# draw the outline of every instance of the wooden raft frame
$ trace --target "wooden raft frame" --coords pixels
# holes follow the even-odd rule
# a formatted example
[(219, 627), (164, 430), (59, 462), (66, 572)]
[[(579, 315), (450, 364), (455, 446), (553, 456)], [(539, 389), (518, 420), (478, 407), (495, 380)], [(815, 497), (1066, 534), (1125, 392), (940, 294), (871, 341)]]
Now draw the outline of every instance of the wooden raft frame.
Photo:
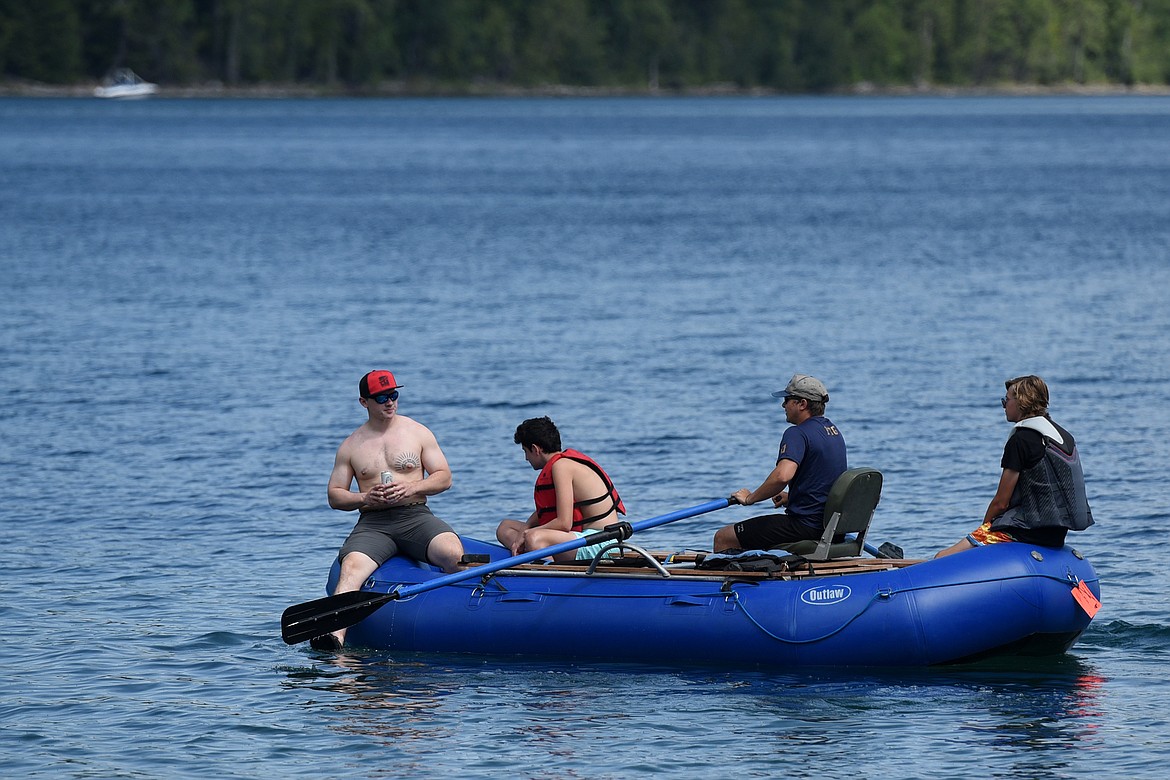
[[(668, 568), (670, 575), (691, 578), (697, 577), (717, 579), (767, 580), (791, 580), (815, 577), (847, 575), (894, 570), (921, 563), (924, 559), (847, 558), (827, 561), (807, 561), (794, 570), (773, 572), (757, 571), (737, 571), (724, 569)], [(641, 577), (650, 576), (662, 580), (661, 574), (638, 553), (626, 552), (619, 557), (607, 558), (597, 562), (594, 574), (609, 577)], [(562, 563), (528, 563), (501, 570), (497, 574), (512, 574), (561, 573), (584, 575), (592, 560)], [(658, 562), (668, 566), (681, 563), (694, 563), (702, 553), (673, 553), (656, 551), (650, 553)]]

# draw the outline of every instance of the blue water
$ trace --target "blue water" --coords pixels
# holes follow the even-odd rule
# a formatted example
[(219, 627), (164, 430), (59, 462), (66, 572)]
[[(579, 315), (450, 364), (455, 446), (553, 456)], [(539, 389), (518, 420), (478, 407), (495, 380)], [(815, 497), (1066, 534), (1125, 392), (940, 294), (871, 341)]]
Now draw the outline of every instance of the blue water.
[[(1170, 752), (1166, 543), (1170, 510), (1170, 307), (1170, 99), (1120, 98), (864, 98), (296, 101), (0, 100), (0, 510), (5, 542), (0, 547), (0, 775), (58, 777), (557, 777), (704, 776), (1073, 778), (1161, 776)], [(489, 539), (499, 518), (528, 513), (533, 475), (510, 437), (520, 419), (549, 413), (566, 440), (606, 464), (637, 520), (757, 485), (770, 468), (784, 420), (770, 393), (799, 370), (824, 379), (853, 464), (879, 467), (887, 479), (872, 535), (925, 557), (974, 528), (994, 490), (1006, 427), (998, 402), (1005, 377), (1036, 372), (1051, 384), (1053, 416), (1079, 438), (1097, 525), (1072, 539), (1101, 574), (1104, 609), (1065, 658), (922, 671), (701, 669), (675, 666), (665, 645), (660, 667), (358, 653), (334, 658), (279, 640), (280, 611), (322, 594), (327, 567), (354, 518), (327, 508), (324, 488), (337, 444), (364, 419), (355, 382), (373, 367), (390, 368), (404, 385), (400, 410), (434, 430), (454, 470), (454, 487), (431, 503), (462, 534)], [(739, 507), (649, 530), (641, 543), (661, 549), (708, 546), (715, 527), (751, 514)]]

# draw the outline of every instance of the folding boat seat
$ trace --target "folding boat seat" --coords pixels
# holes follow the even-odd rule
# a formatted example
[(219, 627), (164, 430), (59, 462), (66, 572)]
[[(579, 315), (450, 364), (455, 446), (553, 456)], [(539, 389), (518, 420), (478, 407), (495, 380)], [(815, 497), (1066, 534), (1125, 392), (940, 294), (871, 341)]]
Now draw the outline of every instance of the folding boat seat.
[[(812, 561), (825, 561), (833, 559), (860, 556), (864, 548), (865, 537), (880, 497), (883, 478), (879, 471), (873, 468), (861, 467), (847, 470), (834, 482), (827, 499), (825, 510), (824, 532), (819, 540), (806, 540), (783, 545), (778, 548)], [(834, 537), (843, 534), (857, 534), (854, 538), (834, 543)]]

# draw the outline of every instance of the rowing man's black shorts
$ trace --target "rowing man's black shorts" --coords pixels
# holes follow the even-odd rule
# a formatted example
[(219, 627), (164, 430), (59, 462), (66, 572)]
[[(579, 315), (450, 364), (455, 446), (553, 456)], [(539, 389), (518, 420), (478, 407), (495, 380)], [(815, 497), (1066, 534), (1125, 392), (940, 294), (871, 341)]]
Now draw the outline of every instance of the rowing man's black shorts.
[(780, 545), (805, 540), (819, 540), (823, 533), (823, 527), (819, 520), (781, 513), (753, 517), (739, 523), (734, 524), (733, 529), (739, 541), (740, 548), (746, 550), (764, 550), (773, 549)]

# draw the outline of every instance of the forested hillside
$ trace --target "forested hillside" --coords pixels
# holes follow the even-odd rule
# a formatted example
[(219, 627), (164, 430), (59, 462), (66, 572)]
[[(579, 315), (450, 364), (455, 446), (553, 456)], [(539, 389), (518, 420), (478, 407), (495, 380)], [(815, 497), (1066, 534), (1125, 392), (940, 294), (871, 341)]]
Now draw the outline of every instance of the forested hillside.
[(116, 66), (129, 66), (150, 80), (169, 85), (297, 83), (370, 90), (387, 81), (443, 85), (563, 85), (626, 88), (695, 88), (718, 84), (796, 92), (829, 90), (857, 84), (969, 86), (1012, 84), (1170, 84), (1170, 0), (0, 0), (0, 73), (4, 78), (63, 84), (94, 81)]

